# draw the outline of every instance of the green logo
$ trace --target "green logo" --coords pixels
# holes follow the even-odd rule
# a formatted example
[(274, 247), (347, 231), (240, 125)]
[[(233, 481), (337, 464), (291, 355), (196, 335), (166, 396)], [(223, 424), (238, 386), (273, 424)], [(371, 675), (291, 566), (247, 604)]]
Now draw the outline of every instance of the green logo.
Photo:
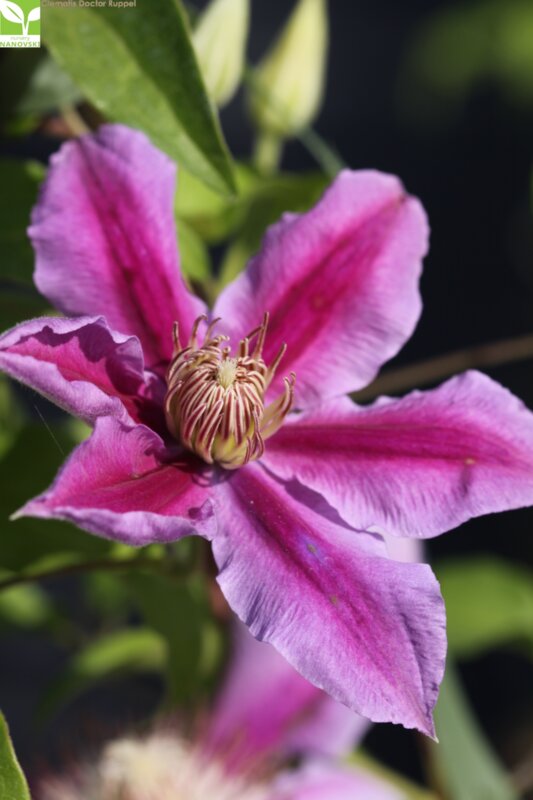
[(11, 39), (18, 36), (25, 37), (40, 37), (40, 0), (5, 0), (0, 0), (0, 45), (4, 44), (6, 39)]

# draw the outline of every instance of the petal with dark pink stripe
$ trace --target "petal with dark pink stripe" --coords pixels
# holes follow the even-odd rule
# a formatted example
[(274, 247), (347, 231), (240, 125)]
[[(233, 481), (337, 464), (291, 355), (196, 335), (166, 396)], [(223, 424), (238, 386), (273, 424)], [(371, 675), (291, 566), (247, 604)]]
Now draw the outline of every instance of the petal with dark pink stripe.
[(207, 495), (208, 483), (194, 457), (187, 454), (170, 454), (165, 448), (159, 436), (144, 426), (129, 427), (109, 416), (97, 420), (94, 432), (89, 439), (77, 447), (61, 469), (51, 487), (41, 495), (30, 501), (15, 515), (63, 519), (95, 534), (136, 546), (141, 546), (154, 542), (168, 542), (196, 532), (210, 537), (213, 532), (212, 507)]
[(395, 355), (414, 330), (421, 308), (418, 285), (423, 257), (427, 248), (428, 229), (424, 211), (417, 200), (408, 196), (397, 178), (372, 171), (343, 171), (314, 208), (303, 215), (287, 214), (267, 232), (260, 252), (237, 279), (222, 294), (215, 305), (215, 316), (222, 318), (225, 331), (236, 341), (258, 325), (267, 310), (270, 314), (269, 332), (264, 351), (265, 362), (271, 363), (283, 341), (288, 345), (280, 373), (274, 382), (276, 392), (283, 388), (281, 374), (296, 372), (296, 405), (308, 406), (320, 400), (356, 390), (371, 381), (383, 363)]
[(170, 358), (172, 350), (172, 324), (177, 320), (187, 331), (196, 317), (205, 312), (205, 304), (188, 292), (180, 273), (173, 208), (176, 170), (171, 160), (152, 145), (144, 134), (119, 125), (105, 125), (96, 133), (68, 142), (51, 160), (51, 166), (38, 203), (34, 210), (29, 231), (37, 256), (35, 282), (40, 291), (59, 309), (68, 315), (104, 314), (111, 327), (141, 339), (148, 367)]
[(320, 496), (295, 483), (282, 485), (258, 465), (252, 463), (216, 486), (218, 529), (212, 545), (220, 572), (218, 580), (229, 604), (257, 638), (270, 642), (305, 678), (357, 712), (375, 721), (392, 721), (433, 733), (432, 713), (444, 667), (445, 646), (444, 609), (437, 582), (427, 565), (399, 563), (387, 559), (382, 537), (347, 527)]
[(400, 400), (382, 399), (369, 408), (358, 408), (345, 397), (296, 417), (269, 440), (264, 462), (283, 479), (295, 478), (322, 494), (346, 520), (357, 527), (379, 526), (392, 534), (423, 537), (434, 536), (478, 515), (533, 505), (533, 414), (507, 390), (481, 373), (469, 372), (452, 379), (434, 391), (413, 393)]
[(160, 426), (164, 421), (160, 405), (163, 386), (161, 380), (144, 372), (143, 356), (139, 341), (135, 338), (111, 331), (102, 317), (88, 317), (72, 319), (52, 317), (31, 320), (20, 324), (0, 337), (0, 368), (7, 374), (37, 391), (67, 411), (92, 424), (98, 416), (109, 415), (137, 420), (148, 419)]
[(246, 628), (239, 623), (234, 633), (234, 647), (228, 673), (219, 693), (202, 742), (207, 753), (223, 759), (225, 766), (233, 771), (248, 769), (267, 755), (287, 755), (316, 753), (338, 755), (348, 753), (361, 738), (369, 725), (368, 721), (334, 700), (303, 678), (271, 645), (255, 640)]

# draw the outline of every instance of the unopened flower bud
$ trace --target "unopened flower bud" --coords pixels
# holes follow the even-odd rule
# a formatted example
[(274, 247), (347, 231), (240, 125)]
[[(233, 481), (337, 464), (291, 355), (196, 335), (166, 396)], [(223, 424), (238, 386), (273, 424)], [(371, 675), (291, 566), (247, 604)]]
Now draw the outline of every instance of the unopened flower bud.
[(293, 136), (310, 124), (318, 113), (323, 94), (328, 37), (328, 26), (326, 0), (300, 0), (275, 44), (255, 71), (253, 85), (251, 89), (251, 111), (257, 126), (266, 133), (283, 138)]
[(200, 17), (193, 33), (193, 42), (199, 63), (207, 89), (213, 101), (221, 108), (232, 98), (238, 87), (242, 76), (245, 50), (249, 23), (249, 0), (213, 0)]

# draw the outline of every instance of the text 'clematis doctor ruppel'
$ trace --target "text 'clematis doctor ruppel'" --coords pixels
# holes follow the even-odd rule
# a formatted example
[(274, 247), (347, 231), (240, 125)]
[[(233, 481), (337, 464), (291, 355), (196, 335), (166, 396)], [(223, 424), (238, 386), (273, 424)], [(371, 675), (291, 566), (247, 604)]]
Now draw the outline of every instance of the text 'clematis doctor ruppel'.
[(91, 437), (72, 453), (51, 487), (17, 514), (65, 519), (96, 534), (137, 546), (174, 540), (195, 533), (211, 540), (221, 587), (230, 605), (257, 638), (271, 642), (302, 675), (354, 710), (375, 721), (393, 721), (434, 735), (432, 715), (445, 660), (445, 618), (439, 586), (428, 566), (391, 560), (380, 532), (406, 537), (433, 537), (476, 515), (533, 504), (533, 415), (505, 389), (481, 374), (469, 372), (431, 391), (359, 408), (343, 394), (362, 388), (411, 335), (421, 310), (418, 282), (429, 233), (423, 210), (394, 177), (370, 171), (342, 172), (318, 204), (305, 215), (287, 214), (266, 233), (262, 249), (238, 278), (222, 292), (212, 313), (187, 289), (179, 271), (173, 212), (175, 166), (139, 133), (120, 126), (105, 126), (97, 133), (66, 144), (54, 158), (29, 231), (37, 256), (35, 280), (39, 290), (69, 318), (42, 318), (20, 324), (0, 338), (0, 367), (95, 427)]

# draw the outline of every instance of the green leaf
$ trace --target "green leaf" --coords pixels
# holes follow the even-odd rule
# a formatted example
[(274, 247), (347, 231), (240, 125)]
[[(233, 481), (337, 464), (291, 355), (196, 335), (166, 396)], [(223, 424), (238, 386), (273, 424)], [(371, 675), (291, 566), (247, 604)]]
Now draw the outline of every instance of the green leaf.
[(243, 164), (235, 163), (235, 176), (238, 192), (237, 196), (227, 197), (216, 193), (188, 172), (180, 169), (175, 202), (175, 210), (178, 219), (184, 221), (190, 226), (208, 243), (215, 244), (226, 239), (237, 230), (244, 217), (250, 196), (261, 183), (261, 178), (251, 169)]
[(38, 294), (35, 290), (20, 283), (7, 283), (1, 286), (0, 297), (0, 332), (22, 321), (49, 314), (50, 312), (49, 306), (46, 300)]
[(21, 431), (15, 442), (0, 463), (0, 484), (2, 488), (0, 495), (0, 567), (16, 572), (43, 564), (42, 559), (57, 559), (59, 554), (64, 558), (98, 557), (107, 553), (112, 546), (109, 542), (81, 531), (68, 524), (57, 521), (24, 518), (11, 522), (8, 517), (32, 497), (41, 492), (50, 484), (72, 446), (72, 441), (66, 433), (65, 426), (53, 424), (44, 402), (35, 396), (34, 405), (41, 411), (49, 427), (42, 422), (28, 425)]
[(100, 617), (106, 620), (107, 626), (112, 622), (123, 620), (127, 621), (131, 608), (129, 593), (123, 582), (119, 580), (113, 572), (95, 571), (85, 575), (83, 583), (84, 596), (88, 607), (96, 610)]
[(329, 181), (322, 173), (312, 173), (305, 175), (289, 175), (281, 174), (262, 183), (249, 199), (241, 226), (239, 234), (226, 253), (220, 272), (219, 289), (235, 278), (244, 267), (249, 258), (258, 251), (266, 228), (278, 220), (285, 211), (300, 212), (308, 210), (320, 197)]
[(4, 188), (0, 195), (0, 251), (2, 255), (0, 262), (0, 280), (2, 284), (0, 295), (0, 330), (10, 327), (21, 321), (46, 313), (49, 307), (47, 301), (36, 292), (32, 281), (34, 257), (27, 233), (31, 211), (37, 197), (39, 185), (45, 173), (44, 167), (37, 162), (28, 161), (0, 160), (0, 184)]
[(185, 276), (192, 282), (201, 284), (209, 280), (211, 276), (211, 265), (209, 253), (207, 248), (203, 241), (193, 228), (183, 220), (177, 220), (177, 226), (179, 249), (182, 270)]
[(46, 694), (39, 710), (39, 716), (46, 716), (59, 706), (71, 700), (97, 683), (131, 673), (160, 672), (164, 670), (167, 658), (167, 650), (165, 640), (154, 631), (146, 628), (133, 628), (113, 632), (89, 643), (73, 657), (65, 670), (57, 679)]
[(2, 88), (0, 95), (0, 118), (5, 121), (17, 113), (17, 107), (31, 83), (32, 77), (43, 57), (43, 51), (38, 48), (24, 51), (14, 49), (2, 51), (2, 58), (0, 62), (0, 81)]
[(86, 440), (92, 434), (92, 429), (88, 424), (81, 420), (71, 417), (65, 423), (65, 428), (74, 444), (79, 444)]
[(21, 628), (35, 628), (43, 625), (50, 620), (53, 609), (49, 597), (38, 585), (21, 585), (0, 592), (0, 617), (7, 622)]
[(218, 664), (221, 654), (220, 638), (211, 620), (204, 576), (196, 575), (189, 578), (172, 578), (158, 575), (138, 573), (128, 575), (125, 579), (132, 590), (134, 602), (138, 604), (146, 624), (163, 636), (168, 646), (168, 699), (171, 705), (190, 705), (202, 691), (207, 680)]
[(473, 3), (444, 4), (423, 20), (406, 50), (408, 58), (400, 75), (400, 103), (402, 111), (410, 113), (416, 122), (439, 121), (459, 110), (474, 87), (483, 82), (496, 84), (511, 102), (530, 108), (533, 97), (533, 49), (531, 45), (533, 33), (533, 6), (529, 0), (479, 0)]
[(457, 655), (463, 657), (474, 656), (489, 648), (526, 639), (533, 653), (533, 572), (524, 567), (491, 557), (479, 557), (465, 560), (456, 560), (443, 563), (436, 569), (446, 604), (448, 625), (448, 638), (450, 649)]
[(519, 800), (495, 754), (486, 740), (469, 707), (468, 701), (451, 664), (448, 664), (435, 713), (435, 719), (439, 744), (429, 742), (429, 752), (431, 765), (438, 783), (445, 788), (445, 796), (451, 800)]
[(358, 750), (354, 755), (350, 757), (350, 763), (353, 763), (356, 767), (372, 774), (391, 785), (396, 789), (400, 790), (401, 794), (394, 794), (394, 797), (402, 798), (402, 800), (439, 800), (433, 792), (423, 789), (392, 770), (360, 750)]
[(184, 170), (180, 172), (175, 204), (176, 216), (191, 226), (208, 244), (216, 244), (239, 232), (246, 241), (251, 241), (257, 246), (267, 225), (277, 220), (284, 211), (304, 211), (310, 208), (325, 189), (329, 181), (322, 173), (312, 172), (305, 174), (283, 173), (273, 177), (264, 177), (245, 164), (237, 163), (234, 168), (239, 195), (231, 198), (219, 196)]
[(67, 75), (47, 53), (39, 62), (31, 77), (28, 85), (19, 99), (16, 108), (17, 113), (23, 115), (42, 115), (61, 108), (78, 103), (81, 99), (80, 92)]
[(31, 800), (29, 790), (25, 779), (16, 757), (10, 737), (6, 721), (0, 712), (0, 797), (4, 800)]
[(4, 456), (15, 442), (23, 423), (23, 415), (15, 397), (12, 385), (5, 377), (1, 376), (0, 379), (0, 459)]
[[(0, 195), (0, 280), (10, 280), (32, 286), (33, 260), (33, 253), (27, 234), (31, 210), (36, 200), (39, 184), (43, 174), (41, 165), (30, 162), (1, 159), (0, 164), (0, 184), (2, 188)], [(43, 308), (46, 301), (42, 301)]]
[(60, 66), (67, 72), (95, 106), (108, 117), (144, 131), (156, 145), (218, 192), (233, 193), (234, 185), (230, 158), (213, 108), (207, 96), (191, 42), (185, 14), (179, 0), (149, 0), (132, 9), (100, 8), (78, 8), (73, 15), (70, 9), (50, 8), (43, 9), (43, 32), (47, 43)]

